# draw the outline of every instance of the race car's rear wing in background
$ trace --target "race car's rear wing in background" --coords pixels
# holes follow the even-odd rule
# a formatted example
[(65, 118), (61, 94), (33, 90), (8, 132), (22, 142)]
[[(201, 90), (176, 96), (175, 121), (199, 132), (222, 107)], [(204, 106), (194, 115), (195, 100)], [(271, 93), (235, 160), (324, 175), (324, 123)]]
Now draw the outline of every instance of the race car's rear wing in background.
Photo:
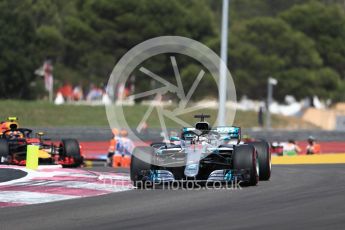
[[(218, 126), (220, 127), (215, 127), (208, 131), (217, 133), (219, 134), (221, 139), (225, 141), (236, 140), (237, 140), (237, 143), (240, 143), (241, 139), (241, 129), (240, 127), (230, 126)], [(193, 136), (194, 135), (199, 135), (203, 133), (203, 132), (193, 127), (189, 128), (183, 128), (182, 131), (182, 135), (189, 134)], [(178, 137), (173, 137), (172, 136), (171, 141), (175, 141), (179, 139)]]
[(237, 140), (239, 144), (241, 140), (241, 129), (240, 127), (230, 126), (219, 126), (221, 127), (216, 127), (213, 129), (212, 130), (218, 133), (222, 136), (222, 138), (230, 140)]

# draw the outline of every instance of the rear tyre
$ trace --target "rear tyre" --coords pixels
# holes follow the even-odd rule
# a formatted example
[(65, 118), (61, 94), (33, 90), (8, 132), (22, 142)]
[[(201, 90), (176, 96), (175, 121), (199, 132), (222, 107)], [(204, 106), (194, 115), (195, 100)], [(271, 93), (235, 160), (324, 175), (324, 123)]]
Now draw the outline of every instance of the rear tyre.
[(9, 146), (7, 141), (2, 139), (0, 139), (0, 164), (4, 164), (9, 162), (7, 160), (9, 156)]
[(257, 159), (257, 154), (253, 145), (240, 145), (239, 146), (235, 146), (232, 158), (233, 164), (233, 169), (238, 170), (244, 169), (249, 170), (249, 178), (248, 182), (244, 183), (244, 185), (254, 186), (258, 184), (259, 178), (258, 173), (259, 167)]
[(255, 142), (249, 143), (254, 146), (256, 150), (258, 155), (259, 165), (259, 179), (263, 181), (266, 181), (270, 179), (271, 173), (271, 156), (269, 144), (265, 141), (257, 141), (259, 142)]
[(83, 158), (81, 155), (79, 142), (77, 140), (73, 139), (65, 139), (61, 141), (61, 146), (60, 146), (62, 151), (61, 153), (62, 157), (68, 157), (73, 158), (74, 162), (74, 164), (70, 165), (62, 165), (65, 167), (79, 167), (81, 166), (83, 162)]
[(133, 152), (131, 160), (130, 171), (130, 178), (133, 183), (133, 185), (139, 188), (144, 187), (145, 180), (144, 182), (143, 178), (144, 179), (143, 171), (151, 170), (152, 156), (153, 152), (153, 148), (151, 147), (136, 147)]

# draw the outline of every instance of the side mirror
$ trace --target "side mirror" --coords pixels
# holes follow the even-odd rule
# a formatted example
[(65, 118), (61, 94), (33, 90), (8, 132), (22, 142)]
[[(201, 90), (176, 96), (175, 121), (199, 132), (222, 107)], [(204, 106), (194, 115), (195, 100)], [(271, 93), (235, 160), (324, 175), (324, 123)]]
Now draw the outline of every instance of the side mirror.
[(41, 138), (45, 135), (44, 134), (43, 132), (38, 132), (37, 134), (36, 132), (36, 136), (41, 140), (43, 139)]
[(180, 138), (175, 136), (171, 136), (173, 137), (170, 137), (170, 140), (171, 142), (176, 141), (180, 141)]
[(231, 137), (227, 135), (221, 138), (223, 139), (221, 140), (226, 141), (230, 141), (231, 139)]

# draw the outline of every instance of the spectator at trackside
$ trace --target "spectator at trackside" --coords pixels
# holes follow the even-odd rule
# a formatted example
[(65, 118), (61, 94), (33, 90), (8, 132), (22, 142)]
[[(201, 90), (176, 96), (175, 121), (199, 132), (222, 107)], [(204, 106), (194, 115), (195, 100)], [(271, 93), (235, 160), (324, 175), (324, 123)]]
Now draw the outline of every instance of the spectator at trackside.
[(308, 140), (308, 144), (306, 148), (306, 154), (308, 155), (317, 154), (315, 153), (320, 153), (321, 149), (320, 144), (316, 143), (315, 138), (313, 136), (309, 136)]
[(102, 99), (103, 91), (102, 89), (97, 87), (95, 84), (91, 84), (90, 86), (90, 90), (86, 97), (87, 101), (100, 100)]
[(112, 131), (113, 136), (111, 140), (110, 140), (108, 152), (107, 159), (107, 166), (112, 166), (112, 159), (114, 155), (116, 150), (117, 144), (119, 141), (119, 133), (118, 129), (114, 128)]
[(128, 138), (128, 131), (124, 129), (121, 129), (120, 132), (120, 137), (117, 144), (116, 151), (117, 153), (122, 155), (123, 156), (130, 156), (132, 153), (134, 149), (134, 145), (133, 141)]
[(81, 86), (79, 85), (78, 85), (74, 87), (73, 92), (73, 100), (78, 101), (82, 100), (84, 97), (83, 90)]
[(301, 152), (301, 148), (298, 146), (294, 140), (290, 139), (286, 145), (284, 146), (283, 151), (283, 155), (289, 155), (287, 156), (296, 155)]
[(73, 89), (72, 85), (69, 82), (65, 82), (63, 86), (58, 89), (58, 93), (61, 93), (64, 98), (64, 100), (69, 101), (71, 101), (73, 98)]

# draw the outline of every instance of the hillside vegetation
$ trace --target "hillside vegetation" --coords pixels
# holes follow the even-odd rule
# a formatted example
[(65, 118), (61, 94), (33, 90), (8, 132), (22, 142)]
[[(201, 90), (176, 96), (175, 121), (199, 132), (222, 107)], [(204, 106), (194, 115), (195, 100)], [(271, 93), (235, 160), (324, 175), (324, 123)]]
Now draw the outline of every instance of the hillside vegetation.
[[(0, 101), (1, 115), (1, 119), (5, 121), (8, 116), (18, 116), (21, 127), (89, 127), (100, 126), (104, 127), (108, 126), (108, 122), (104, 106), (67, 105), (56, 106), (45, 102), (27, 102), (11, 100), (6, 100), (4, 101)], [(316, 127), (308, 123), (302, 121), (296, 118), (279, 116), (272, 116), (272, 125), (274, 128), (295, 129), (315, 129)], [(257, 113), (253, 112), (249, 112), (237, 111), (235, 119), (234, 125), (240, 126), (244, 128), (258, 127)], [(137, 105), (135, 106), (125, 107), (126, 114), (132, 115), (125, 118), (130, 127), (137, 127), (147, 109), (147, 106)], [(149, 117), (148, 124), (150, 128), (156, 128), (161, 126), (155, 112)], [(188, 114), (180, 117), (185, 121), (193, 125), (196, 121), (193, 117), (194, 114)], [(218, 111), (209, 109), (200, 111), (211, 116), (210, 122), (212, 123)], [(167, 127), (181, 127), (173, 122), (167, 119)]]

